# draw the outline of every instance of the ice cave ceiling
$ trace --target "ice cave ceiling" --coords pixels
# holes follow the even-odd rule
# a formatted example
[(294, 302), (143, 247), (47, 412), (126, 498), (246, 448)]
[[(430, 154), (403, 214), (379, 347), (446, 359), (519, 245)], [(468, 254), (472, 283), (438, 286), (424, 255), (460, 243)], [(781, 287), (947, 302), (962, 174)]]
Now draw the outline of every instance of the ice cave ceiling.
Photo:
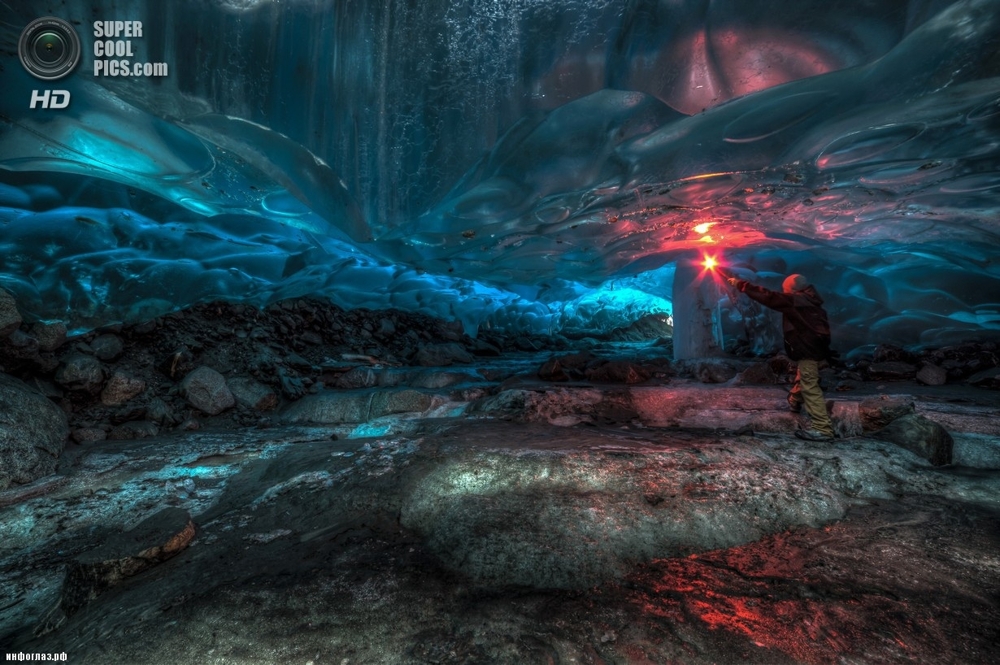
[[(764, 280), (790, 272), (805, 273), (827, 298), (843, 350), (880, 342), (933, 345), (1000, 331), (1000, 2), (993, 0), (426, 0), (215, 0), (64, 2), (5, 0), (0, 6), (0, 280), (30, 317), (70, 321), (78, 329), (149, 316), (211, 298), (264, 302), (295, 295), (322, 294), (347, 307), (398, 307), (461, 320), (471, 332), (481, 325), (582, 332), (615, 326), (649, 312), (670, 311), (673, 266), (708, 251)], [(28, 109), (32, 90), (47, 86), (26, 73), (17, 58), (17, 39), (26, 23), (47, 14), (72, 21), (84, 46), (76, 73), (50, 86), (72, 92), (72, 105), (62, 110)], [(95, 19), (141, 20), (144, 36), (133, 41), (137, 61), (167, 62), (170, 74), (162, 78), (112, 78), (93, 75)]]

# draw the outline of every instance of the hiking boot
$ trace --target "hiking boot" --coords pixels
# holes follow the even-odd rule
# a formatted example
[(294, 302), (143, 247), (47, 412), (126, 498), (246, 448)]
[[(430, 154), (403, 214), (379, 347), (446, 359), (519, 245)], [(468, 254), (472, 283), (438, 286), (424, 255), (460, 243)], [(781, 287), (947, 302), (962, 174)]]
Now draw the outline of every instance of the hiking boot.
[(788, 394), (787, 400), (789, 408), (792, 413), (801, 413), (803, 401), (796, 399), (792, 394)]
[(806, 430), (800, 429), (795, 431), (795, 436), (798, 438), (809, 441), (820, 442), (829, 442), (834, 440), (834, 436), (812, 429)]

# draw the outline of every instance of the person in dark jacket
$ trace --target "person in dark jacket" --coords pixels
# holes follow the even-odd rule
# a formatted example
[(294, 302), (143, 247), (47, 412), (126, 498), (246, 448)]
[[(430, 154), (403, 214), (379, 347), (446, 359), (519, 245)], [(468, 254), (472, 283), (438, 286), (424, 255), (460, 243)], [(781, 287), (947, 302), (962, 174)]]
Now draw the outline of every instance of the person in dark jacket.
[(794, 433), (800, 438), (815, 441), (831, 441), (834, 437), (834, 432), (819, 382), (819, 365), (829, 359), (831, 338), (828, 317), (822, 305), (823, 301), (814, 287), (800, 274), (789, 275), (784, 281), (780, 293), (740, 279), (725, 271), (724, 275), (729, 283), (752, 299), (782, 314), (782, 327), (786, 352), (791, 359), (797, 361), (798, 369), (794, 386), (788, 396), (789, 405), (794, 412), (799, 412), (804, 404), (811, 421), (811, 430), (798, 430)]

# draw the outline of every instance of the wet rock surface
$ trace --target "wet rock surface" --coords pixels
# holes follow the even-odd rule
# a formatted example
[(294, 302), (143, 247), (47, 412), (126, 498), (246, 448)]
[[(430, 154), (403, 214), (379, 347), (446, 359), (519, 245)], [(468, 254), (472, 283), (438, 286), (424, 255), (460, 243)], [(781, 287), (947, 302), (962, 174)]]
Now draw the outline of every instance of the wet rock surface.
[[(0, 344), (0, 365), (54, 415), (75, 442), (50, 454), (44, 477), (16, 480), (0, 493), (0, 641), (8, 650), (65, 651), (82, 662), (121, 663), (195, 662), (530, 663), (920, 662), (928, 652), (942, 663), (991, 662), (1000, 636), (1000, 402), (987, 379), (966, 381), (991, 367), (996, 351), (981, 342), (921, 353), (886, 347), (849, 365), (824, 369), (821, 375), (838, 439), (826, 444), (803, 443), (792, 435), (809, 420), (788, 411), (786, 397), (796, 366), (786, 358), (713, 358), (671, 363), (668, 344), (593, 342), (574, 350), (558, 339), (466, 337), (450, 324), (391, 312), (346, 312), (306, 299), (259, 309), (213, 303), (143, 324), (108, 328), (52, 346), (33, 325), (24, 325)], [(198, 528), (153, 528), (161, 545), (183, 531), (184, 547), (150, 565), (140, 550), (108, 554), (106, 547), (148, 520), (163, 524), (187, 515)], [(947, 374), (943, 386), (927, 376), (870, 381), (876, 363), (934, 364)]]
[[(0, 593), (0, 639), (9, 650), (68, 652), (83, 662), (140, 664), (206, 658), (235, 663), (306, 662), (673, 662), (686, 663), (919, 662), (932, 647), (936, 663), (988, 662), (995, 656), (1000, 622), (1000, 472), (936, 466), (887, 442), (861, 437), (828, 444), (804, 443), (786, 434), (752, 436), (693, 429), (577, 426), (573, 429), (498, 421), (427, 420), (410, 436), (331, 440), (328, 428), (290, 428), (171, 435), (148, 441), (96, 444), (63, 463), (63, 483), (41, 488), (0, 513), (8, 536), (0, 546), (0, 572), (9, 582)], [(182, 550), (118, 584), (82, 584), (84, 603), (55, 625), (45, 622), (66, 599), (66, 562), (107, 562), (109, 545), (167, 509), (193, 518), (198, 531)], [(118, 558), (128, 562), (152, 542)]]
[(875, 433), (875, 437), (891, 442), (916, 454), (937, 467), (952, 463), (954, 442), (947, 430), (939, 424), (923, 416), (916, 414), (908, 414), (892, 421), (882, 429)]
[(0, 490), (5, 489), (12, 484), (23, 484), (55, 472), (58, 456), (62, 452), (68, 433), (67, 421), (64, 413), (44, 396), (18, 380), (0, 373)]
[(187, 512), (179, 508), (166, 508), (119, 534), (113, 534), (98, 547), (83, 554), (70, 563), (62, 586), (60, 602), (57, 608), (45, 617), (35, 631), (38, 635), (56, 629), (67, 617), (77, 612), (105, 591), (142, 572), (177, 555), (190, 544), (195, 535), (195, 526)]

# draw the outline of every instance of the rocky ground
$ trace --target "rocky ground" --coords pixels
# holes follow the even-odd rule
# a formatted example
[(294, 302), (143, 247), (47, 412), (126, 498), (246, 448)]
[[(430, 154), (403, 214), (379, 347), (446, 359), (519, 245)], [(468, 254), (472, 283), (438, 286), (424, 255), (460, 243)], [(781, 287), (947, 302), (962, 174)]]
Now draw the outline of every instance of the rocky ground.
[(72, 663), (986, 663), (1000, 659), (1000, 396), (995, 390), (996, 348), (976, 343), (915, 354), (889, 347), (822, 373), (839, 438), (832, 444), (804, 443), (791, 434), (806, 422), (785, 407), (785, 389), (795, 367), (785, 358), (669, 361), (670, 347), (619, 330), (614, 341), (464, 335), (448, 324), (395, 312), (344, 312), (317, 301), (299, 300), (260, 309), (208, 304), (137, 326), (117, 327), (69, 339), (59, 325), (5, 324), (0, 302), (0, 404), (0, 525), (0, 641), (8, 651), (65, 652)]

